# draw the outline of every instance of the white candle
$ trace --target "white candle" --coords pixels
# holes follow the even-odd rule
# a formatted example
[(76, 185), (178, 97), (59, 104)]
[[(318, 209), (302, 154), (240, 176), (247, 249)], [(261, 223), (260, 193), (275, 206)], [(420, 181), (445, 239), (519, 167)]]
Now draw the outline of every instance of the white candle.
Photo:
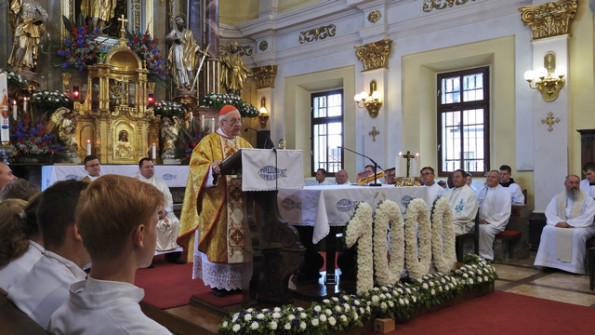
[(211, 132), (214, 132), (215, 130), (215, 118), (211, 118), (210, 122), (211, 126), (210, 128)]
[(401, 176), (399, 174), (399, 171), (400, 155), (397, 155), (395, 159), (395, 176), (397, 177)]
[(193, 113), (192, 112), (188, 113), (190, 114), (189, 117), (189, 121), (192, 122), (193, 120)]
[(201, 133), (204, 129), (205, 125), (204, 120), (205, 122), (204, 117), (204, 115), (201, 115), (200, 118), (200, 127)]
[(16, 122), (18, 116), (17, 111), (17, 104), (16, 100), (13, 100), (13, 118)]
[(92, 150), (91, 143), (89, 139), (87, 139), (86, 148), (87, 156), (92, 154)]
[(153, 142), (152, 147), (151, 158), (154, 159), (156, 159), (156, 144), (154, 143)]
[(24, 97), (23, 100), (23, 106), (24, 112), (26, 115), (27, 111), (27, 102), (28, 98), (26, 97)]
[(417, 169), (418, 165), (418, 159), (419, 155), (417, 152), (412, 159), (412, 166), (411, 177), (414, 177), (418, 175)]

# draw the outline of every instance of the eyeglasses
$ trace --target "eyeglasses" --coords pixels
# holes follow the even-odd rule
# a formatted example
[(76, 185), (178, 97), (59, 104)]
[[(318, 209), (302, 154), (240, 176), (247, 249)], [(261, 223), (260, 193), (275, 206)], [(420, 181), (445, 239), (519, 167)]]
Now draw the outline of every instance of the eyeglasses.
[(239, 119), (233, 119), (227, 120), (225, 119), (221, 121), (226, 121), (231, 123), (233, 125), (237, 124), (241, 124), (242, 120), (241, 118)]
[(428, 172), (420, 174), (423, 176), (431, 175), (434, 173), (430, 172)]

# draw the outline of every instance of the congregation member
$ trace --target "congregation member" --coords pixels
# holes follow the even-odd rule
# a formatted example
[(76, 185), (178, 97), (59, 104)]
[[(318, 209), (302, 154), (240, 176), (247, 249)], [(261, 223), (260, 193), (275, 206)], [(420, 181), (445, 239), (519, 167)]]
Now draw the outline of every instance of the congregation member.
[(194, 262), (193, 277), (200, 277), (206, 286), (210, 286), (215, 296), (224, 296), (239, 292), (245, 285), (242, 278), (251, 278), (252, 266), (251, 239), (249, 233), (245, 208), (245, 195), (241, 188), (242, 180), (234, 176), (221, 175), (221, 161), (235, 153), (242, 148), (251, 148), (250, 143), (239, 136), (242, 126), (241, 115), (235, 106), (226, 105), (220, 108), (217, 131), (205, 136), (193, 150), (189, 165), (190, 170), (183, 203), (178, 243), (190, 251), (194, 250)]
[(525, 202), (525, 197), (522, 191), (520, 186), (514, 180), (511, 176), (511, 172), (512, 170), (510, 166), (506, 165), (502, 165), (499, 169), (500, 175), (500, 184), (508, 190), (511, 196), (511, 204), (516, 205), (523, 205)]
[(82, 180), (83, 181), (87, 182), (91, 182), (100, 177), (101, 173), (101, 165), (99, 159), (94, 155), (89, 155), (84, 158), (83, 162), (85, 171), (87, 172), (87, 176), (83, 177)]
[(181, 251), (172, 252), (168, 252), (179, 247), (177, 243), (177, 239), (179, 227), (179, 220), (173, 212), (173, 198), (167, 183), (161, 178), (155, 175), (154, 162), (149, 158), (144, 157), (139, 162), (139, 172), (136, 178), (152, 185), (162, 192), (166, 200), (166, 205), (159, 217), (159, 221), (157, 225), (157, 238), (156, 251), (165, 252), (165, 258), (168, 263), (185, 264), (185, 260), (181, 258)]
[(499, 184), (500, 180), (500, 174), (498, 170), (490, 170), (486, 178), (486, 185), (477, 192), (479, 212), (479, 256), (490, 261), (494, 259), (493, 243), (496, 235), (506, 229), (510, 217), (511, 211), (510, 193), (504, 187)]
[(444, 188), (435, 182), (435, 173), (433, 167), (425, 166), (420, 171), (420, 178), (421, 184), (425, 186), (427, 190), (428, 194), (428, 198), (432, 203), (445, 192)]
[(557, 269), (578, 274), (585, 274), (584, 264), (586, 249), (586, 241), (595, 235), (595, 226), (593, 221), (595, 216), (595, 201), (579, 188), (580, 180), (577, 175), (568, 175), (564, 181), (565, 191), (554, 196), (548, 205), (545, 213), (547, 221), (542, 233), (534, 265), (543, 267), (547, 271)]
[(40, 192), (40, 189), (38, 185), (34, 184), (27, 180), (21, 178), (17, 178), (4, 186), (0, 192), (0, 201), (7, 199), (19, 199), (23, 200), (28, 201), (30, 197)]
[(317, 184), (315, 185), (330, 185), (330, 182), (326, 180), (327, 173), (325, 169), (321, 168), (319, 168), (316, 173), (315, 177)]
[(346, 170), (342, 169), (335, 174), (336, 185), (349, 185), (350, 183), (348, 178), (348, 174)]
[(8, 297), (20, 310), (26, 314), (44, 329), (49, 330), (49, 321), (52, 314), (68, 297), (69, 286), (74, 283), (85, 279), (86, 274), (81, 268), (89, 263), (89, 256), (83, 244), (74, 220), (74, 213), (80, 194), (89, 184), (81, 181), (71, 180), (57, 182), (45, 190), (42, 194), (37, 212), (37, 217), (45, 249), (44, 254), (28, 273), (23, 276), (19, 281), (12, 285), (8, 291)]
[[(18, 213), (17, 217), (21, 226), (23, 233), (27, 240), (27, 249), (21, 256), (10, 261), (4, 268), (0, 269), (0, 288), (7, 292), (12, 285), (17, 282), (32, 269), (35, 264), (42, 256), (44, 252), (43, 241), (37, 224), (36, 213), (40, 198), (42, 193), (40, 192), (30, 198), (23, 210)], [(2, 227), (1, 229), (3, 237), (6, 238), (6, 233)], [(3, 220), (0, 225), (9, 223)], [(0, 245), (5, 245), (3, 241)], [(16, 218), (10, 217), (14, 220)]]
[(365, 166), (363, 171), (357, 173), (356, 177), (356, 181), (358, 182), (363, 179), (369, 176), (373, 176), (374, 174), (374, 166), (369, 164)]
[(454, 230), (456, 235), (461, 235), (472, 231), (474, 227), (474, 220), (477, 214), (478, 208), (477, 198), (474, 192), (466, 183), (466, 173), (463, 169), (458, 169), (451, 174), (452, 178), (453, 187), (445, 191), (442, 196), (448, 199), (450, 205), (453, 210), (454, 218)]
[(386, 170), (385, 171), (385, 184), (390, 185), (395, 185), (396, 183), (396, 168), (393, 167)]
[(0, 288), (6, 291), (14, 282), (13, 274), (12, 270), (13, 266), (9, 268), (8, 266), (17, 262), (20, 258), (24, 257), (29, 247), (29, 240), (26, 234), (25, 228), (20, 218), (20, 214), (28, 203), (21, 199), (8, 199), (0, 202)]
[(588, 195), (591, 198), (595, 199), (595, 163), (586, 163), (583, 168), (583, 172), (585, 177), (580, 183), (580, 189)]
[(0, 191), (9, 183), (14, 180), (18, 178), (17, 177), (13, 175), (11, 168), (6, 164), (2, 162), (0, 162)]
[(134, 285), (136, 270), (148, 266), (152, 260), (156, 244), (156, 227), (166, 202), (162, 192), (148, 183), (144, 183), (134, 178), (116, 175), (107, 175), (90, 184), (82, 194), (76, 212), (76, 224), (84, 245), (90, 255), (92, 266), (87, 278), (70, 286), (68, 300), (63, 303), (51, 317), (49, 331), (55, 335), (78, 334), (82, 335), (97, 334), (172, 334), (167, 329), (144, 314), (141, 309), (139, 303), (144, 297), (144, 290)]

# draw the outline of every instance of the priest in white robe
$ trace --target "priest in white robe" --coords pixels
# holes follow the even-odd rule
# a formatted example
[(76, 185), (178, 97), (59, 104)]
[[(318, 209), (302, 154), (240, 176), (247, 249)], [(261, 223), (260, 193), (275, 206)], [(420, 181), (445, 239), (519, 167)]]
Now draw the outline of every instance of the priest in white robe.
[(547, 207), (546, 212), (547, 223), (542, 232), (539, 246), (534, 265), (549, 268), (554, 268), (573, 273), (580, 274), (585, 274), (584, 262), (586, 249), (586, 241), (595, 234), (595, 226), (593, 221), (595, 216), (595, 201), (579, 189), (580, 178), (575, 175), (568, 175), (564, 184), (566, 190), (554, 196)]
[(455, 234), (459, 235), (467, 233), (473, 230), (475, 217), (477, 216), (478, 206), (477, 198), (473, 190), (468, 186), (466, 184), (465, 172), (460, 169), (453, 172), (452, 176), (454, 187), (445, 191), (442, 195), (448, 199), (450, 205), (453, 210), (454, 216), (454, 226)]
[(587, 163), (583, 170), (585, 177), (580, 184), (580, 189), (588, 195), (591, 198), (595, 199), (595, 163)]
[(420, 171), (420, 177), (422, 184), (426, 187), (428, 194), (428, 198), (432, 203), (446, 191), (442, 186), (438, 185), (435, 181), (435, 173), (433, 167), (425, 166)]
[(486, 185), (477, 192), (479, 207), (479, 256), (487, 260), (493, 260), (494, 256), (493, 243), (495, 236), (506, 228), (511, 214), (511, 197), (509, 192), (504, 187), (499, 184), (500, 178), (500, 174), (498, 170), (492, 170), (488, 172), (486, 180)]

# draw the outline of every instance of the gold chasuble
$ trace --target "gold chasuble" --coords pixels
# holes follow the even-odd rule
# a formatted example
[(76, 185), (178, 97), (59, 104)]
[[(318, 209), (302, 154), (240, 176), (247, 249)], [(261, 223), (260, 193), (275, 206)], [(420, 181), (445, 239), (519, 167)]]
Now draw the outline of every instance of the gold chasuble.
[(188, 249), (188, 260), (192, 261), (193, 257), (195, 229), (199, 230), (199, 239), (198, 250), (206, 254), (211, 263), (239, 263), (251, 261), (251, 241), (246, 223), (245, 196), (241, 189), (241, 179), (231, 176), (218, 176), (217, 183), (214, 187), (206, 187), (206, 183), (211, 172), (210, 166), (212, 162), (224, 159), (232, 155), (241, 148), (251, 148), (250, 143), (241, 137), (229, 138), (214, 131), (202, 139), (194, 149), (189, 165), (190, 171), (186, 187), (180, 222), (179, 244)]

